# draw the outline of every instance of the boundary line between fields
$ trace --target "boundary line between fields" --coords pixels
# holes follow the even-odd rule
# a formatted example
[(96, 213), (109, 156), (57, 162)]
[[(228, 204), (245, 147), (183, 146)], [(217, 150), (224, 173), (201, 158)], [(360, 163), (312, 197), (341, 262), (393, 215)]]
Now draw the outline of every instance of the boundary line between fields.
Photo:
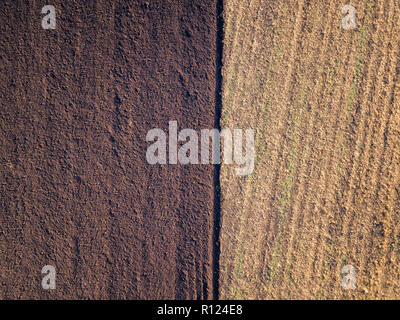
[[(220, 263), (220, 241), (221, 219), (221, 197), (220, 178), (221, 164), (216, 164), (214, 167), (214, 188), (213, 221), (213, 259), (212, 264), (213, 280), (212, 278), (213, 287), (212, 291), (214, 300), (218, 300), (219, 298)], [(216, 0), (217, 27), (216, 48), (216, 78), (215, 101), (215, 111), (214, 128), (221, 130), (221, 125), (220, 121), (222, 112), (222, 67), (223, 45), (224, 30), (223, 29), (224, 25), (223, 10), (223, 0)]]

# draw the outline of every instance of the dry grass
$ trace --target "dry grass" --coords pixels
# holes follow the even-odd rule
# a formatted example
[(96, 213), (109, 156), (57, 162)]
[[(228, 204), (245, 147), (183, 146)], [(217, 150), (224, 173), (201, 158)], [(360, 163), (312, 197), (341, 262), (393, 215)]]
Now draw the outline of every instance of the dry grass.
[[(357, 10), (357, 30), (343, 30), (341, 26), (343, 1), (285, 1), (225, 0), (223, 126), (233, 128), (254, 128), (256, 132), (256, 166), (253, 174), (246, 177), (236, 177), (230, 166), (222, 166), (221, 298), (267, 299), (290, 298), (305, 299), (400, 298), (400, 179), (400, 92), (399, 81), (400, 7), (395, 0), (361, 0), (351, 2)], [(357, 290), (344, 290), (341, 286), (341, 268), (347, 264), (353, 265), (357, 271)]]

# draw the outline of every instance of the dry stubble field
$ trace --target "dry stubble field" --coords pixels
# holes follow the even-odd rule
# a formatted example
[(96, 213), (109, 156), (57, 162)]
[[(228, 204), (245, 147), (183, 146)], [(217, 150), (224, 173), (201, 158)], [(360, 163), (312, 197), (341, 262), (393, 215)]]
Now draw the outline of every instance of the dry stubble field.
[[(280, 1), (226, 0), (224, 6), (223, 114), (221, 127), (240, 128), (254, 128), (256, 132), (256, 160), (254, 174), (245, 177), (235, 176), (232, 167), (223, 165), (221, 170), (222, 208), (220, 297), (224, 299), (333, 298), (400, 298), (400, 189), (399, 185), (400, 161), (400, 88), (399, 84), (400, 4), (397, 0), (320, 1)], [(343, 30), (341, 7), (349, 3), (357, 9), (357, 30)], [(344, 290), (341, 286), (343, 265), (352, 265), (356, 270), (356, 290)]]

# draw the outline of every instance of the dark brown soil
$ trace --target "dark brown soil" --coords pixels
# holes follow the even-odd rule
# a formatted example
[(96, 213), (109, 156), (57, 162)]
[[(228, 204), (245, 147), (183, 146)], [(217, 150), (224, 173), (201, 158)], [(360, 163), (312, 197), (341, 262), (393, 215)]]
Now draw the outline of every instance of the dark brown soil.
[[(41, 1), (25, 1), (7, 0), (0, 3), (0, 223), (0, 299), (165, 299), (213, 298), (212, 256), (213, 252), (213, 167), (204, 165), (149, 165), (146, 161), (146, 132), (155, 127), (167, 130), (169, 120), (177, 120), (179, 129), (186, 127), (196, 129), (214, 127), (216, 76), (216, 0), (87, 1)], [(57, 30), (41, 29), (41, 8), (48, 3), (57, 8)], [(57, 272), (57, 289), (46, 291), (41, 288), (41, 270), (44, 265), (54, 265)]]

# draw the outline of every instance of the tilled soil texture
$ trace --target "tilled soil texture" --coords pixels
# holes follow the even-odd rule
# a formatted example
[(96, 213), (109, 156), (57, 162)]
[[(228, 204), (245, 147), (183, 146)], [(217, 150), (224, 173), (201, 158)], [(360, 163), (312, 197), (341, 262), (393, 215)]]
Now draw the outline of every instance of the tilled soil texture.
[[(1, 201), (0, 206), (0, 299), (159, 299), (213, 298), (212, 254), (213, 198), (213, 165), (149, 165), (146, 160), (146, 133), (153, 128), (162, 128), (167, 134), (169, 121), (176, 120), (179, 128), (214, 128), (216, 79), (216, 0), (88, 1), (7, 1), (0, 2), (1, 37), (0, 44), (0, 160)], [(41, 268), (46, 265), (53, 265), (57, 271), (56, 289), (47, 291), (41, 288)], [(43, 30), (41, 8), (48, 3), (56, 7), (56, 30)]]
[[(256, 132), (256, 156), (254, 173), (246, 177), (236, 177), (228, 165), (221, 168), (222, 207), (221, 252), (221, 298), (268, 299), (391, 299), (400, 297), (400, 50), (400, 8), (397, 0), (317, 1), (292, 0), (286, 1), (227, 0), (224, 5), (225, 27), (223, 79), (223, 105), (222, 126), (254, 128)], [(356, 9), (356, 30), (342, 29), (342, 7), (348, 3)], [(354, 268), (355, 290), (341, 286), (345, 274), (341, 272), (347, 264)]]

